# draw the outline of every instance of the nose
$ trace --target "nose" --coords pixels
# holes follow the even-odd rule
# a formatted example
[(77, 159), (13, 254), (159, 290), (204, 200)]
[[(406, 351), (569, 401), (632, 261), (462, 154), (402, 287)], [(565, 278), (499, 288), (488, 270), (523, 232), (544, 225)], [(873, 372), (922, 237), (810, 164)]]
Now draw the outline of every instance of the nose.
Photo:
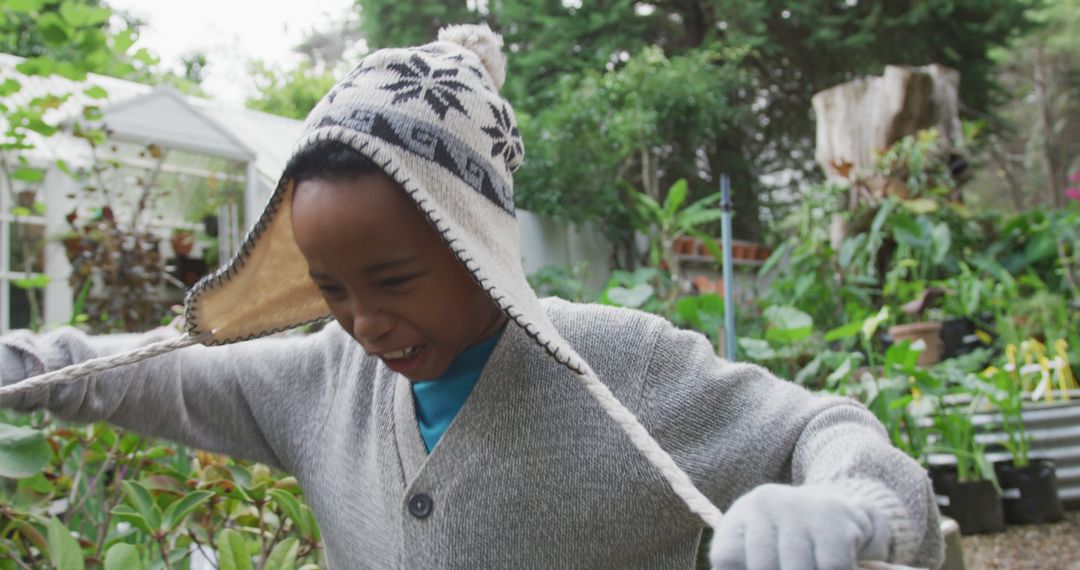
[(380, 308), (381, 307), (353, 307), (352, 330), (354, 338), (363, 344), (373, 343), (392, 330), (394, 323), (394, 319)]

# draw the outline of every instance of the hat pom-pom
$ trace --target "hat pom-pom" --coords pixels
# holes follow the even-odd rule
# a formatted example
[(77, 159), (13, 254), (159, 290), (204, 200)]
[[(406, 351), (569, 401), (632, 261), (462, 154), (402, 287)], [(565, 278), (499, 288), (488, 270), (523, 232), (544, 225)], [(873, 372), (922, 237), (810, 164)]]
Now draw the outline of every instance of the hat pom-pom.
[(501, 89), (505, 80), (505, 67), (506, 61), (502, 52), (503, 40), (501, 36), (490, 29), (486, 23), (476, 25), (453, 25), (442, 28), (438, 35), (438, 40), (458, 44), (477, 54), (495, 84), (496, 89)]

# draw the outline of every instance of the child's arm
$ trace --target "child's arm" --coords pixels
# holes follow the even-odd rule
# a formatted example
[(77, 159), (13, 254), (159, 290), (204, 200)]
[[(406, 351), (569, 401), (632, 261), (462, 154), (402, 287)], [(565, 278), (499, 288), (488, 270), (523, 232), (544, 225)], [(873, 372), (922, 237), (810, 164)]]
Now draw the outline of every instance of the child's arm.
[[(883, 537), (891, 561), (937, 567), (944, 554), (935, 499), (924, 469), (892, 445), (881, 425), (865, 407), (847, 398), (815, 396), (793, 383), (782, 381), (760, 367), (718, 360), (707, 340), (695, 333), (670, 329), (660, 333), (646, 379), (642, 418), (649, 430), (734, 524), (739, 516), (759, 517), (771, 510), (776, 520), (766, 521), (760, 528), (774, 528), (783, 524), (804, 525), (790, 536), (824, 534), (829, 541), (843, 528), (843, 520), (822, 520), (850, 512), (853, 526), (863, 526), (862, 544), (848, 545), (855, 553), (862, 547), (882, 549), (874, 541)], [(779, 539), (771, 556), (782, 556), (785, 539)], [(819, 517), (803, 510), (820, 508)], [(747, 543), (733, 547), (754, 551)], [(734, 540), (719, 534), (716, 540)], [(732, 532), (740, 535), (745, 526)]]
[[(79, 380), (69, 385), (49, 387), (0, 401), (0, 406), (26, 411), (45, 407), (63, 419), (82, 422), (105, 421), (145, 434), (162, 437), (204, 449), (250, 459), (290, 470), (311, 431), (318, 426), (317, 415), (309, 412), (332, 395), (336, 370), (347, 365), (342, 359), (348, 337), (334, 324), (322, 332), (304, 337), (267, 338), (220, 347), (195, 346)], [(171, 332), (161, 331), (139, 335), (90, 336), (67, 327), (41, 336), (21, 331), (0, 338), (0, 383), (8, 385), (29, 377), (95, 357), (126, 351), (167, 338)]]

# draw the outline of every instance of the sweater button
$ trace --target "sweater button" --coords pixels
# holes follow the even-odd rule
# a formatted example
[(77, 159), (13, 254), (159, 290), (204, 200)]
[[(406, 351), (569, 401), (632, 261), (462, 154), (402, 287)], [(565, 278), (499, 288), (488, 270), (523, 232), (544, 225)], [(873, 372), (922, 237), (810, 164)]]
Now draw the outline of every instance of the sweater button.
[(408, 502), (408, 510), (411, 515), (418, 519), (424, 519), (431, 515), (433, 508), (433, 501), (431, 497), (424, 493), (417, 493), (410, 498)]

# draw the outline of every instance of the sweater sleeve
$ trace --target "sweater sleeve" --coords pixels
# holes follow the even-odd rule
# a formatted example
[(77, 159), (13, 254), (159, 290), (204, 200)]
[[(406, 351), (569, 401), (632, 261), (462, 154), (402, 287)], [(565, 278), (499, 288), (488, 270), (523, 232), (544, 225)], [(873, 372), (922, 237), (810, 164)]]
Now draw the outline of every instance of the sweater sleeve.
[[(25, 411), (46, 408), (62, 419), (79, 422), (105, 421), (140, 433), (161, 437), (202, 449), (257, 461), (290, 471), (303, 460), (304, 443), (321, 424), (314, 410), (333, 397), (335, 371), (343, 368), (344, 334), (335, 324), (316, 334), (300, 337), (272, 337), (218, 347), (194, 346), (84, 378), (66, 385), (47, 386), (31, 392), (0, 399), (0, 406)], [(70, 327), (37, 336), (20, 330), (0, 338), (0, 384), (11, 385), (23, 379), (96, 357), (123, 352), (165, 339), (176, 332), (157, 331), (139, 335), (89, 336)]]
[(890, 523), (890, 561), (936, 568), (941, 564), (944, 554), (938, 512), (929, 479), (923, 467), (891, 445), (884, 428), (862, 404), (847, 398), (815, 395), (793, 383), (782, 381), (759, 366), (724, 361), (716, 356), (709, 342), (700, 334), (668, 327), (660, 332), (645, 378), (641, 412), (643, 423), (706, 495), (724, 511), (744, 493), (764, 483), (840, 486), (883, 514)]

